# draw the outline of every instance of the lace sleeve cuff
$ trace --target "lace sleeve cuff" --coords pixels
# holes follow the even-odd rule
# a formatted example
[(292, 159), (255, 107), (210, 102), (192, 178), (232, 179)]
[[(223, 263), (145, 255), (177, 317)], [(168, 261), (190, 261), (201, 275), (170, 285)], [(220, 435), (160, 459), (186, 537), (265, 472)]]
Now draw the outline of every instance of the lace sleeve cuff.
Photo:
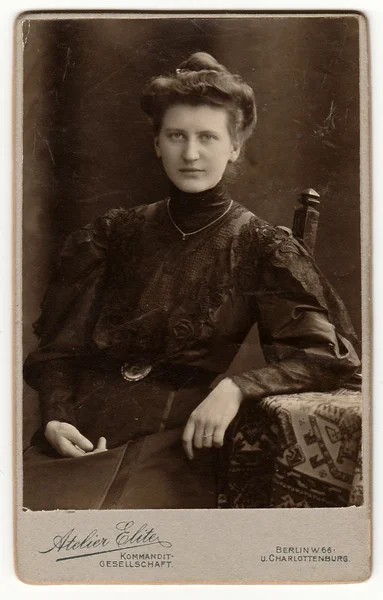
[(75, 426), (75, 419), (73, 407), (73, 396), (71, 390), (63, 389), (55, 389), (57, 390), (49, 391), (45, 390), (40, 393), (40, 407), (42, 418), (42, 424), (44, 428), (47, 424), (47, 423), (54, 420), (57, 421), (69, 423)]
[(44, 426), (51, 420), (55, 420), (75, 424), (74, 409), (75, 383), (75, 370), (73, 360), (69, 359), (57, 359), (48, 361), (39, 367), (37, 386), (39, 393), (42, 422)]

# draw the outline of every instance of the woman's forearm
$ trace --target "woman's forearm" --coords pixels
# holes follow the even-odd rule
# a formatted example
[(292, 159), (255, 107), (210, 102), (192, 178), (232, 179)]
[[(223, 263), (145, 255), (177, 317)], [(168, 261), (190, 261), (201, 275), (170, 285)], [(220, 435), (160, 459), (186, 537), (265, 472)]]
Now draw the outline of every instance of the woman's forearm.
[(239, 387), (244, 398), (261, 398), (272, 395), (304, 392), (309, 391), (327, 391), (339, 387), (350, 378), (361, 364), (352, 346), (343, 339), (343, 354), (336, 348), (331, 346), (301, 350), (294, 355), (259, 369), (251, 370), (231, 377), (234, 383)]
[(74, 407), (75, 387), (75, 375), (73, 363), (73, 359), (55, 359), (47, 362), (39, 367), (38, 381), (37, 386), (39, 391), (40, 409), (44, 428), (49, 421), (60, 421), (75, 425)]

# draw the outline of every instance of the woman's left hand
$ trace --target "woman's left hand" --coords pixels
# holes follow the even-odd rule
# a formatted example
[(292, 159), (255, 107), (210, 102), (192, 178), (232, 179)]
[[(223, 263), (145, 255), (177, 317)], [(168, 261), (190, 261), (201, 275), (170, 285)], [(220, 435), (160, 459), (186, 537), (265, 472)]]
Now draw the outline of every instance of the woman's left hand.
[(236, 415), (238, 411), (243, 398), (240, 390), (236, 384), (230, 379), (223, 379), (197, 408), (191, 413), (183, 433), (183, 444), (185, 452), (189, 459), (193, 459), (193, 446), (196, 448), (202, 448), (221, 447), (224, 441), (224, 437), (227, 427)]

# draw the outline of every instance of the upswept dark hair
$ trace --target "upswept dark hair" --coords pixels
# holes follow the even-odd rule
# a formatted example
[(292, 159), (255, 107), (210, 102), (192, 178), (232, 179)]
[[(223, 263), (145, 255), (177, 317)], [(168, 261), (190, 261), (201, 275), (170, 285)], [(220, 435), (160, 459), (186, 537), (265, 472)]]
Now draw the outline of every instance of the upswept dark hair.
[(228, 123), (231, 138), (242, 143), (252, 134), (256, 123), (256, 109), (253, 89), (243, 81), (239, 75), (232, 74), (209, 54), (202, 52), (198, 52), (191, 55), (186, 61), (182, 62), (173, 74), (151, 78), (143, 90), (141, 98), (141, 106), (143, 110), (151, 119), (155, 135), (159, 134), (165, 111), (174, 104), (203, 105), (226, 108), (229, 116)]

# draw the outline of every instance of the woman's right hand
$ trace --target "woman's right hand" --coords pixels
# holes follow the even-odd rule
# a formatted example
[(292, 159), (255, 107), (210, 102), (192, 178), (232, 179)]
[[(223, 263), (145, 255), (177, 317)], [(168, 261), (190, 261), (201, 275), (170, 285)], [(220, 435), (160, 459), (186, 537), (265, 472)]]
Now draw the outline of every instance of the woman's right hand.
[(61, 456), (65, 457), (74, 458), (84, 456), (84, 454), (95, 453), (106, 451), (106, 439), (102, 437), (99, 440), (95, 450), (92, 443), (86, 438), (72, 425), (68, 423), (56, 421), (51, 421), (46, 425), (45, 432), (45, 436), (50, 444)]

